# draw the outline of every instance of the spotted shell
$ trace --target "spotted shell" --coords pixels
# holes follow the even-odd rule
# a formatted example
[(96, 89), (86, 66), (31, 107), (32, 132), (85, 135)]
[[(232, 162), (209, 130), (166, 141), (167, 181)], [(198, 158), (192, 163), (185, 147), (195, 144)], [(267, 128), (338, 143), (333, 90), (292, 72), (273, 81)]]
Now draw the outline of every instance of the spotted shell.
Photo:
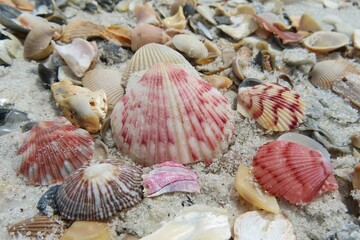
[(243, 116), (255, 119), (263, 128), (274, 131), (286, 131), (295, 128), (301, 123), (305, 116), (305, 107), (304, 103), (301, 99), (299, 94), (294, 91), (280, 85), (273, 83), (265, 83), (250, 87), (245, 87), (239, 88), (238, 97), (237, 96), (238, 107), (237, 109)]
[(336, 32), (318, 31), (303, 40), (303, 43), (306, 48), (316, 53), (326, 53), (331, 51), (342, 47), (348, 44), (349, 44), (350, 40), (348, 36), (342, 33)]
[(17, 152), (18, 167), (17, 171), (28, 184), (37, 185), (46, 185), (58, 182), (62, 182), (64, 178), (80, 167), (87, 163), (92, 157), (94, 149), (94, 143), (90, 134), (85, 130), (74, 127), (66, 118), (62, 117), (53, 121), (47, 121), (41, 122), (34, 126), (30, 131), (25, 133), (23, 141)]
[(133, 206), (142, 199), (142, 170), (137, 167), (111, 161), (107, 161), (82, 167), (68, 177), (60, 187), (56, 195), (56, 200), (61, 216), (70, 220), (97, 220), (108, 219), (123, 209)]
[(137, 163), (147, 166), (167, 161), (173, 161), (185, 164), (200, 161), (211, 163), (213, 158), (217, 156), (226, 147), (233, 130), (232, 121), (232, 113), (229, 102), (221, 93), (199, 77), (192, 75), (182, 67), (174, 64), (159, 63), (150, 68), (120, 100), (115, 107), (111, 117), (111, 123), (114, 140), (120, 152), (127, 154)]

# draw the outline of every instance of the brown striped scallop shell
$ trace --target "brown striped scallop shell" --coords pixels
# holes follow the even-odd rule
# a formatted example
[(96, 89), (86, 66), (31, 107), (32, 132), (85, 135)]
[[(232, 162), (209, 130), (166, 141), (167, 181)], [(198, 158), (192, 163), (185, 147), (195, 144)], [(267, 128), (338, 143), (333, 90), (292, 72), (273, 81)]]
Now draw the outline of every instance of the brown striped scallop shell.
[(113, 161), (107, 161), (80, 168), (68, 177), (60, 187), (56, 195), (56, 200), (61, 216), (70, 220), (99, 220), (108, 219), (120, 211), (125, 208), (131, 207), (138, 203), (142, 198), (142, 171), (140, 168)]
[(318, 31), (303, 40), (303, 43), (306, 48), (313, 52), (323, 54), (342, 47), (348, 44), (349, 44), (350, 40), (348, 36), (342, 33), (336, 32)]

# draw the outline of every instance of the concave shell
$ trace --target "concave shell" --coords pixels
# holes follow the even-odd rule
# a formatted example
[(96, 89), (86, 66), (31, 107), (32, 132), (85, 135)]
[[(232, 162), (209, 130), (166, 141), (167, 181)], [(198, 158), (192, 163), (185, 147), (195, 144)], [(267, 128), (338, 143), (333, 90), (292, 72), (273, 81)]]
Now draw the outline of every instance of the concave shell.
[(265, 191), (273, 195), (282, 197), (294, 204), (304, 204), (310, 202), (314, 199), (319, 196), (321, 192), (334, 189), (324, 189), (325, 182), (330, 179), (333, 167), (330, 161), (319, 151), (310, 149), (297, 143), (277, 140), (269, 142), (259, 148), (253, 160), (253, 172), (257, 181)]
[(80, 168), (66, 179), (59, 189), (56, 195), (56, 200), (61, 216), (70, 220), (99, 220), (108, 219), (123, 209), (133, 206), (139, 202), (142, 198), (142, 171), (140, 168), (112, 161), (107, 161)]
[(143, 46), (150, 43), (156, 43), (163, 44), (170, 40), (170, 37), (166, 34), (164, 30), (158, 27), (148, 24), (139, 24), (132, 30), (131, 35), (131, 50), (136, 51)]
[(110, 235), (110, 232), (109, 228), (108, 223), (104, 222), (88, 221), (75, 221), (64, 233), (64, 235), (59, 239), (62, 240), (108, 240), (112, 239)]
[(337, 94), (350, 101), (355, 105), (360, 108), (360, 75), (356, 75), (352, 76), (349, 75), (349, 76), (345, 78), (342, 80), (337, 81), (333, 83), (332, 90), (337, 93)]
[(316, 53), (327, 53), (331, 51), (342, 47), (348, 44), (350, 40), (348, 36), (342, 33), (334, 32), (321, 31), (317, 31), (308, 37), (303, 40), (303, 43), (306, 48)]
[(180, 5), (178, 12), (174, 15), (170, 17), (165, 18), (163, 21), (164, 26), (167, 28), (173, 28), (181, 30), (185, 28), (187, 23), (187, 21), (184, 15), (183, 9)]
[(208, 56), (208, 51), (204, 44), (195, 37), (191, 35), (183, 34), (179, 34), (175, 36), (174, 36), (172, 40), (172, 42), (178, 51), (182, 52), (187, 56), (191, 58), (204, 58)]
[(198, 77), (192, 75), (182, 67), (174, 64), (159, 63), (150, 68), (120, 100), (115, 107), (111, 117), (111, 122), (114, 140), (120, 152), (127, 154), (136, 162), (146, 166), (167, 161), (173, 161), (185, 164), (200, 161), (211, 163), (213, 158), (220, 153), (227, 146), (227, 142), (232, 133), (232, 113), (229, 102), (220, 92)]
[(122, 46), (126, 47), (130, 47), (131, 45), (131, 35), (132, 29), (129, 27), (125, 25), (112, 25), (107, 27), (101, 32), (101, 34), (102, 36), (107, 39), (112, 39), (118, 41)]
[(27, 36), (24, 43), (24, 57), (28, 59), (35, 60), (39, 60), (45, 58), (50, 55), (51, 51), (52, 53), (53, 48), (50, 44), (51, 41), (55, 33), (55, 29), (49, 24), (48, 23), (44, 23), (42, 24), (36, 25), (30, 32)]
[(326, 60), (317, 63), (312, 69), (309, 74), (309, 79), (312, 84), (320, 88), (327, 89), (331, 89), (333, 83), (340, 80), (345, 77), (348, 73), (360, 74), (360, 71), (358, 70), (349, 63), (345, 61), (341, 60)]
[(136, 51), (136, 52), (131, 59), (123, 73), (122, 82), (126, 85), (131, 74), (148, 69), (157, 63), (164, 62), (169, 63), (180, 64), (184, 64), (192, 68), (192, 65), (179, 53), (171, 48), (164, 45), (153, 43), (145, 45)]
[(87, 131), (74, 127), (67, 119), (62, 117), (53, 121), (47, 121), (41, 122), (36, 125), (29, 131), (24, 134), (23, 141), (17, 152), (17, 157), (19, 164), (17, 171), (28, 184), (39, 185), (37, 184), (46, 185), (63, 181), (64, 178), (80, 167), (89, 162), (93, 154), (94, 148), (94, 143), (92, 137)]
[(234, 224), (234, 233), (235, 235), (234, 240), (252, 240), (256, 239), (267, 240), (296, 240), (293, 227), (290, 221), (280, 214), (275, 214), (257, 211), (250, 211), (252, 212), (247, 212), (239, 216), (236, 220)]
[(231, 238), (231, 233), (226, 210), (222, 208), (218, 208), (201, 205), (193, 205), (193, 206), (185, 208), (171, 221), (164, 224), (161, 228), (149, 235), (140, 239), (143, 240), (167, 240), (171, 239), (182, 240), (199, 240), (203, 239), (210, 240), (227, 240)]
[(82, 79), (83, 86), (93, 91), (102, 89), (105, 91), (108, 103), (108, 108), (113, 108), (118, 101), (125, 93), (124, 89), (121, 85), (121, 80), (122, 74), (118, 71), (110, 69), (102, 69), (98, 68), (87, 72)]
[(303, 120), (305, 116), (305, 107), (304, 103), (297, 92), (294, 91), (280, 85), (273, 83), (264, 83), (251, 87), (239, 88), (237, 100), (238, 104), (237, 109), (243, 116), (255, 119), (260, 125), (266, 129), (274, 131), (284, 131), (292, 129), (298, 126)]
[(200, 186), (198, 181), (198, 177), (196, 173), (190, 169), (179, 163), (173, 162), (165, 162), (155, 166), (155, 168), (147, 174), (143, 176), (143, 180), (145, 188), (145, 193), (147, 197), (153, 197), (158, 196), (165, 193), (178, 192), (200, 193)]
[(235, 188), (238, 193), (247, 201), (255, 206), (270, 212), (275, 213), (279, 213), (280, 209), (275, 197), (269, 195), (260, 189), (256, 184), (251, 173), (251, 171), (248, 167), (244, 166), (239, 166), (235, 178)]
[(85, 39), (99, 37), (104, 37), (101, 33), (104, 29), (104, 27), (90, 21), (81, 19), (74, 19), (76, 20), (69, 21), (67, 25), (65, 27), (63, 31), (61, 41), (65, 43), (70, 43), (73, 39), (78, 38), (83, 38)]

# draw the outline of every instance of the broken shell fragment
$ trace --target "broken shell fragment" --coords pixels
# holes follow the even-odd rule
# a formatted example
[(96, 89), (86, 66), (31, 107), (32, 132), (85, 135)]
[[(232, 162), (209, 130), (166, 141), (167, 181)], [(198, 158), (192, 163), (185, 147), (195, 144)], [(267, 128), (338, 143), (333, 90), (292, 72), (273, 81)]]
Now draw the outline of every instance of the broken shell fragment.
[(178, 12), (174, 15), (170, 17), (165, 18), (163, 21), (164, 26), (167, 28), (173, 28), (181, 30), (185, 28), (187, 23), (187, 21), (184, 15), (183, 9), (180, 5)]
[(204, 58), (208, 56), (208, 51), (204, 44), (195, 37), (191, 35), (184, 34), (180, 34), (173, 37), (172, 42), (177, 50), (184, 53), (187, 56), (191, 58)]
[(88, 221), (75, 221), (66, 231), (65, 229), (64, 235), (59, 239), (62, 240), (108, 240), (112, 239), (110, 235), (109, 226), (108, 228), (108, 223), (104, 222)]
[(55, 29), (49, 24), (47, 23), (43, 23), (45, 24), (40, 24), (34, 27), (27, 36), (24, 43), (24, 57), (28, 59), (35, 60), (40, 60), (45, 58), (49, 56), (53, 49), (53, 48), (50, 44), (51, 41), (55, 33)]
[(185, 208), (171, 221), (164, 224), (161, 228), (149, 235), (140, 239), (143, 240), (167, 240), (171, 239), (182, 240), (187, 240), (191, 239), (196, 240), (204, 239), (209, 240), (227, 240), (231, 238), (231, 233), (226, 210), (222, 208), (218, 208), (201, 205), (193, 205), (193, 206)]
[(275, 214), (257, 211), (250, 211), (252, 212), (247, 212), (239, 216), (236, 220), (234, 226), (234, 233), (235, 235), (234, 240), (248, 240), (252, 239), (271, 240), (277, 239), (280, 240), (296, 240), (293, 227), (290, 221), (280, 214)]
[(108, 39), (112, 39), (118, 41), (122, 46), (126, 47), (130, 47), (131, 45), (131, 35), (132, 29), (129, 27), (125, 25), (112, 25), (107, 27), (100, 33), (104, 38)]
[(73, 39), (77, 38), (81, 38), (85, 39), (98, 37), (99, 38), (103, 37), (104, 36), (100, 33), (104, 30), (104, 27), (90, 21), (82, 19), (74, 19), (76, 20), (69, 21), (67, 25), (65, 27), (62, 33), (62, 36), (61, 41), (65, 43), (70, 43)]
[(219, 75), (211, 75), (207, 76), (203, 76), (203, 79), (209, 83), (212, 86), (218, 89), (228, 89), (233, 84), (232, 80), (231, 80), (227, 77)]
[(22, 142), (17, 152), (17, 171), (27, 184), (38, 185), (47, 185), (63, 181), (64, 178), (80, 167), (89, 162), (92, 157), (94, 150), (94, 143), (91, 136), (87, 131), (74, 127), (67, 119), (62, 117), (53, 121), (46, 121), (38, 123), (29, 131), (24, 133)]
[(273, 213), (279, 213), (280, 209), (276, 199), (274, 196), (271, 196), (266, 193), (257, 186), (249, 168), (245, 166), (239, 166), (235, 178), (235, 188), (238, 193), (247, 201), (253, 205), (260, 208)]
[(215, 11), (208, 6), (206, 5), (200, 5), (196, 7), (197, 12), (209, 22), (214, 25), (218, 25), (217, 24), (214, 18), (215, 14)]
[(143, 176), (143, 180), (145, 188), (145, 193), (147, 197), (153, 197), (161, 195), (165, 193), (179, 192), (200, 193), (200, 186), (198, 181), (198, 177), (195, 172), (190, 169), (179, 163), (173, 162), (165, 162), (155, 166), (155, 168), (147, 174)]
[(148, 24), (139, 24), (132, 30), (131, 35), (131, 50), (136, 51), (143, 46), (150, 43), (156, 43), (163, 44), (170, 40), (170, 37), (166, 34), (164, 30), (158, 27)]
[(290, 89), (274, 83), (265, 83), (250, 87), (239, 88), (237, 100), (237, 109), (243, 116), (255, 119), (260, 125), (266, 129), (274, 131), (286, 131), (295, 128), (302, 122), (305, 117), (305, 105), (298, 93)]
[(360, 75), (348, 75), (348, 76), (344, 78), (333, 83), (332, 88), (333, 91), (337, 93), (337, 94), (350, 101), (355, 105), (360, 108)]
[(331, 52), (329, 51), (335, 50), (344, 46), (348, 44), (350, 40), (348, 36), (342, 33), (334, 32), (321, 31), (317, 31), (308, 37), (303, 40), (303, 43), (306, 48), (316, 53), (322, 53), (320, 54)]
[(253, 16), (246, 14), (242, 14), (244, 15), (239, 15), (231, 17), (230, 20), (232, 21), (232, 25), (221, 25), (217, 27), (222, 30), (222, 31), (230, 36), (234, 39), (236, 40), (240, 40), (248, 36), (257, 30), (258, 26), (257, 22), (256, 21)]
[(141, 180), (142, 171), (140, 168), (112, 161), (107, 161), (80, 168), (66, 179), (64, 183), (60, 186), (56, 196), (56, 200), (61, 216), (70, 220), (99, 220), (108, 219), (123, 209), (131, 207), (138, 203), (142, 198), (142, 178)]

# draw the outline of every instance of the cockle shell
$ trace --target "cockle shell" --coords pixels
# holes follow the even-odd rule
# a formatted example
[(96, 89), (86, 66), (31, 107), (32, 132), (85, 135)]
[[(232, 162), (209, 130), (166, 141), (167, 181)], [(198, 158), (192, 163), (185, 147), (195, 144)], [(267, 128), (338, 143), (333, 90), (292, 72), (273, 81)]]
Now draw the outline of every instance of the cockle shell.
[(56, 195), (56, 200), (61, 216), (70, 220), (99, 220), (108, 219), (123, 209), (133, 206), (142, 199), (142, 171), (140, 168), (112, 161), (107, 161), (80, 168), (66, 179), (59, 189)]
[(54, 34), (55, 34), (55, 30), (51, 25), (47, 23), (43, 23), (38, 25), (33, 28), (27, 36), (24, 43), (24, 57), (28, 59), (35, 60), (39, 60), (45, 58), (49, 56), (53, 49), (53, 48), (50, 44)]
[(171, 239), (182, 240), (227, 240), (231, 238), (231, 233), (226, 210), (222, 208), (218, 208), (201, 205), (193, 205), (193, 206), (185, 208), (171, 221), (164, 224), (161, 228), (149, 235), (140, 239), (143, 240), (167, 240)]
[(227, 142), (232, 133), (232, 114), (230, 105), (226, 99), (220, 92), (198, 77), (192, 75), (182, 67), (174, 64), (159, 63), (150, 68), (120, 100), (115, 107), (111, 117), (111, 123), (114, 140), (120, 152), (127, 154), (136, 162), (147, 166), (167, 161), (173, 161), (185, 164), (200, 161), (211, 163), (213, 158), (220, 153), (227, 146)]
[(234, 240), (272, 240), (296, 240), (293, 227), (290, 221), (280, 214), (275, 214), (257, 211), (250, 211), (252, 212), (247, 212), (239, 216), (236, 220), (234, 224), (234, 233), (235, 235)]
[(320, 88), (327, 89), (331, 89), (333, 83), (340, 80), (345, 77), (350, 73), (356, 74), (360, 74), (360, 71), (347, 62), (342, 60), (326, 60), (317, 63), (311, 70), (309, 74), (309, 79), (312, 84)]
[(17, 152), (17, 156), (18, 162), (17, 171), (28, 184), (36, 185), (40, 184), (45, 185), (63, 181), (64, 178), (83, 165), (90, 161), (94, 150), (94, 143), (92, 137), (87, 131), (74, 127), (67, 119), (62, 117), (53, 121), (47, 121), (41, 122), (36, 125), (29, 131), (24, 133), (23, 140)]
[(165, 193), (178, 192), (200, 193), (200, 186), (198, 181), (198, 177), (195, 172), (190, 169), (179, 163), (173, 162), (165, 162), (155, 166), (155, 168), (147, 174), (143, 175), (143, 179), (145, 188), (145, 193), (147, 197), (153, 197), (158, 196)]
[(327, 53), (331, 51), (342, 47), (348, 44), (349, 44), (350, 41), (348, 36), (342, 33), (334, 32), (321, 31), (317, 31), (308, 37), (303, 40), (303, 43), (306, 48), (316, 53)]
[(314, 150), (294, 142), (279, 140), (269, 142), (259, 148), (253, 160), (253, 172), (257, 181), (265, 191), (273, 195), (282, 197), (294, 204), (304, 204), (310, 202), (317, 197), (324, 191), (333, 190), (337, 188), (336, 182), (331, 174), (333, 170), (333, 166), (328, 158), (318, 150)]
[(105, 118), (107, 111), (107, 98), (104, 90), (100, 90), (93, 92), (88, 89), (73, 85), (70, 81), (64, 80), (57, 83), (52, 83), (51, 90), (57, 103), (58, 103), (63, 110), (64, 116), (73, 124), (78, 127), (81, 127), (92, 133), (99, 131), (101, 128), (101, 121)]
[(102, 37), (104, 36), (100, 33), (104, 30), (104, 27), (90, 21), (83, 19), (75, 19), (68, 22), (63, 31), (61, 41), (65, 43), (70, 43), (73, 39), (78, 38), (83, 38), (85, 39), (98, 37)]
[(112, 39), (118, 41), (122, 46), (126, 47), (130, 47), (131, 45), (131, 35), (132, 29), (129, 27), (125, 25), (111, 25), (102, 30), (102, 32), (100, 33), (104, 38), (108, 39)]
[(175, 15), (168, 17), (163, 20), (163, 23), (166, 28), (173, 28), (181, 30), (185, 28), (187, 23), (187, 21), (184, 15), (183, 9), (180, 5), (178, 12)]
[(264, 83), (251, 87), (239, 88), (237, 100), (238, 104), (237, 109), (243, 116), (255, 119), (260, 125), (266, 129), (274, 131), (284, 131), (292, 129), (299, 125), (303, 120), (305, 116), (305, 107), (304, 103), (297, 92), (294, 91), (280, 85), (273, 83)]
[(131, 35), (131, 50), (136, 51), (143, 46), (150, 43), (156, 43), (163, 44), (170, 40), (170, 37), (166, 34), (164, 30), (158, 27), (148, 24), (139, 24), (132, 30)]
[(208, 56), (208, 51), (204, 44), (195, 37), (191, 35), (184, 34), (180, 34), (173, 37), (172, 42), (177, 50), (184, 53), (187, 56), (191, 58), (204, 58)]
[(105, 91), (108, 103), (108, 108), (113, 108), (118, 101), (125, 93), (124, 89), (121, 85), (121, 80), (122, 76), (121, 72), (115, 70), (109, 69), (104, 69), (98, 68), (87, 72), (82, 79), (83, 86), (91, 90), (92, 91), (96, 91), (102, 89)]
[(108, 223), (104, 222), (90, 221), (75, 221), (66, 231), (65, 229), (64, 235), (59, 239), (62, 240), (111, 240), (110, 232), (109, 228)]

